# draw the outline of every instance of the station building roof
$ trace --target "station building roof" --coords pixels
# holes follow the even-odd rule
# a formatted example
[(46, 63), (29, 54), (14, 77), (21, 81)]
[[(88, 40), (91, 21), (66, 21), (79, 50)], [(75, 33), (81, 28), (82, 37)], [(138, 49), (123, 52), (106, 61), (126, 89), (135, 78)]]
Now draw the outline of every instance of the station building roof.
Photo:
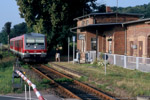
[(120, 13), (112, 12), (108, 12), (106, 13), (92, 13), (85, 15), (75, 18), (74, 19), (74, 20), (78, 20), (89, 17), (96, 16), (107, 15), (105, 16), (110, 15), (117, 15), (115, 14), (121, 15), (125, 15), (136, 16), (140, 18), (140, 17), (144, 17), (144, 15), (143, 14), (131, 13)]

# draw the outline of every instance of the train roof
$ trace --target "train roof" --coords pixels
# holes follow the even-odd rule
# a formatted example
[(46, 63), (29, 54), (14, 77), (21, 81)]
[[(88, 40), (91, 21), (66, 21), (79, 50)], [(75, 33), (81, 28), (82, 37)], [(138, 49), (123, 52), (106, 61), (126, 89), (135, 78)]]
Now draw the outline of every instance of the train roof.
[(27, 36), (46, 36), (44, 34), (38, 33), (28, 33), (23, 35)]
[(39, 37), (37, 36), (44, 37), (46, 35), (39, 33), (26, 33), (28, 34), (24, 34), (20, 36), (15, 37), (10, 39), (10, 41), (17, 40), (19, 40), (25, 36), (29, 37), (32, 36)]

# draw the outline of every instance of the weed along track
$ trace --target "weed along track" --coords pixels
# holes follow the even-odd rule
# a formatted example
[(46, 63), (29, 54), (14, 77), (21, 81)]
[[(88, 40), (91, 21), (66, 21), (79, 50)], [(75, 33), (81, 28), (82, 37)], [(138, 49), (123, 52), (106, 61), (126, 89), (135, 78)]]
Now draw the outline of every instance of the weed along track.
[(32, 66), (32, 69), (42, 76), (43, 77), (51, 81), (51, 83), (54, 83), (56, 87), (60, 88), (61, 91), (60, 92), (64, 94), (67, 98), (74, 98), (82, 100), (115, 100), (114, 98), (108, 95), (97, 90), (90, 87), (89, 86), (82, 83), (78, 81), (74, 80), (67, 76), (55, 70), (44, 65), (36, 65)]

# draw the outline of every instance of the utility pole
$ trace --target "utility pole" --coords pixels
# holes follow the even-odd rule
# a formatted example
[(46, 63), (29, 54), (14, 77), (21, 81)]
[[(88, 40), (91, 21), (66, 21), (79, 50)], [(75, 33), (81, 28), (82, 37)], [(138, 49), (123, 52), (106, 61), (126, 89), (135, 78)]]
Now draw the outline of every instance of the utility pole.
[(70, 50), (69, 46), (70, 42), (70, 37), (68, 37), (68, 64), (69, 62), (69, 58)]
[(118, 0), (116, 2), (116, 24), (118, 21)]
[(75, 36), (72, 37), (73, 41), (73, 63), (74, 65), (74, 61), (75, 51)]

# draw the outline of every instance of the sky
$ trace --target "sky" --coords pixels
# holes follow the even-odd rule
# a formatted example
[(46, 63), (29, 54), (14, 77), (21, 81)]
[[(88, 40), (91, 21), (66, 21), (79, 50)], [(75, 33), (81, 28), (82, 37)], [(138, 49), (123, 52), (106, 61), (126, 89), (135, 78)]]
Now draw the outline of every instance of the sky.
[[(18, 8), (19, 8), (17, 5), (16, 0), (1, 0), (0, 7), (0, 32), (4, 26), (5, 23), (9, 21), (10, 22), (12, 22), (12, 26), (11, 28), (15, 25), (26, 21), (22, 18), (20, 18), (19, 12)], [(150, 0), (118, 0), (118, 7), (125, 7), (132, 6), (132, 7), (137, 5), (141, 5), (150, 3)], [(106, 6), (110, 6), (112, 7), (117, 5), (117, 0), (98, 0), (96, 1), (100, 4), (106, 4)]]
[(12, 25), (11, 29), (14, 25), (21, 23), (21, 22), (25, 22), (24, 19), (20, 18), (19, 12), (16, 0), (0, 0), (1, 1), (0, 4), (0, 32), (4, 26), (4, 25), (6, 22), (10, 22), (12, 23), (11, 27)]

